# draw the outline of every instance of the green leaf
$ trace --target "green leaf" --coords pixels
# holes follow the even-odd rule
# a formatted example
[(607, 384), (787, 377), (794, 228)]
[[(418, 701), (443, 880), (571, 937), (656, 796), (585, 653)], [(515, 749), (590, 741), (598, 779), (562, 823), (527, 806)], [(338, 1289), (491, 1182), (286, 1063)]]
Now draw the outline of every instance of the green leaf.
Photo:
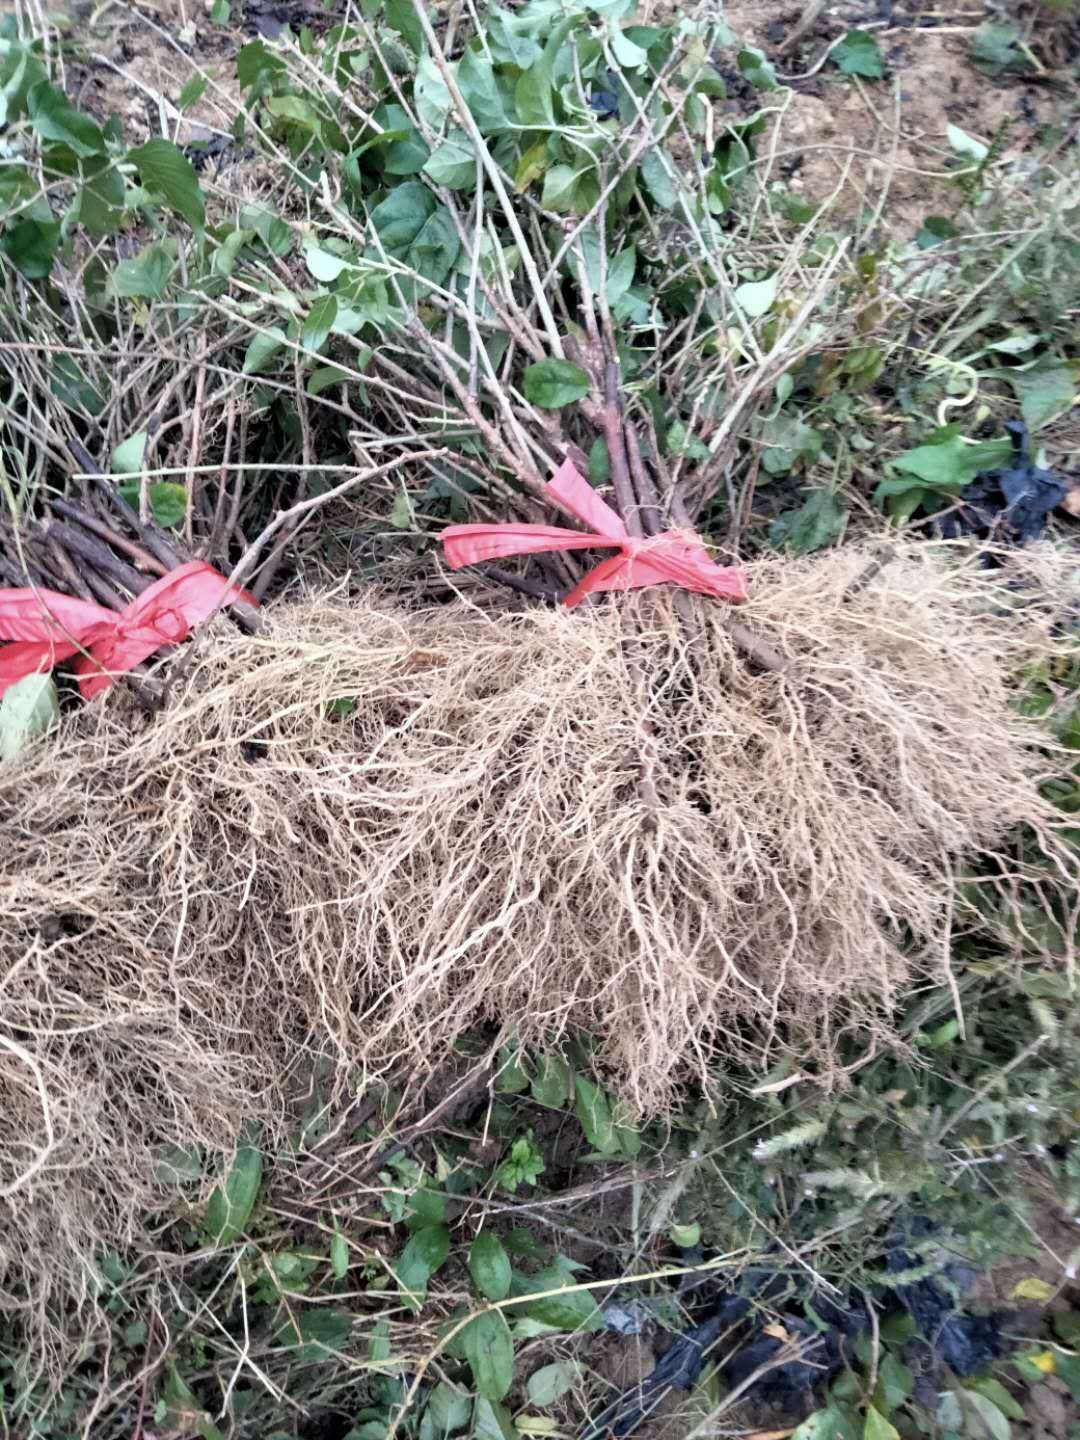
[(777, 289), (777, 276), (775, 275), (765, 280), (756, 282), (746, 282), (738, 286), (733, 293), (734, 301), (744, 313), (752, 318), (757, 318), (765, 314), (771, 307), (776, 297)]
[(306, 393), (313, 398), (319, 395), (336, 384), (347, 382), (348, 376), (340, 367), (332, 365), (318, 367), (313, 371), (306, 387)]
[(922, 506), (927, 504), (930, 492), (919, 486), (916, 481), (910, 488), (906, 488), (903, 493), (898, 493), (885, 496), (883, 486), (877, 487), (874, 494), (875, 501), (883, 506), (890, 520), (897, 525), (905, 524)]
[(371, 1329), (368, 1344), (368, 1353), (370, 1361), (374, 1364), (382, 1364), (389, 1360), (392, 1352), (392, 1344), (389, 1334), (389, 1321), (379, 1319)]
[(994, 1402), (984, 1394), (970, 1390), (961, 1392), (963, 1407), (971, 1418), (966, 1428), (970, 1434), (981, 1437), (989, 1437), (989, 1440), (1010, 1440), (1010, 1427), (1008, 1419)]
[(948, 217), (938, 216), (926, 216), (921, 228), (916, 237), (916, 244), (921, 249), (928, 249), (948, 239), (953, 238), (959, 234), (956, 226)]
[(616, 1120), (615, 1129), (616, 1139), (621, 1153), (630, 1159), (636, 1159), (640, 1154), (642, 1146), (642, 1138), (638, 1126), (618, 1123)]
[(78, 411), (83, 410), (96, 417), (104, 407), (105, 401), (98, 389), (90, 382), (71, 356), (60, 354), (56, 356), (50, 381), (50, 392), (67, 408)]
[(316, 109), (307, 101), (296, 95), (272, 96), (265, 101), (266, 109), (275, 117), (317, 135), (321, 133), (322, 118)]
[(471, 1440), (516, 1440), (520, 1433), (514, 1425), (510, 1414), (504, 1406), (482, 1395), (477, 1397), (473, 1411), (473, 1424)]
[(148, 246), (135, 257), (118, 263), (109, 278), (109, 288), (114, 297), (158, 299), (164, 294), (175, 263), (173, 256), (165, 245), (159, 243)]
[(459, 89), (481, 133), (487, 135), (507, 129), (510, 123), (506, 112), (503, 95), (498, 85), (492, 63), (485, 56), (479, 42), (474, 40), (466, 48), (460, 61), (456, 78)]
[(293, 233), (290, 227), (278, 216), (261, 206), (251, 205), (241, 207), (239, 218), (239, 227), (252, 230), (272, 254), (283, 256), (289, 253), (293, 242)]
[(159, 1422), (180, 1433), (197, 1435), (203, 1440), (223, 1440), (222, 1433), (211, 1421), (194, 1394), (181, 1377), (174, 1362), (170, 1362), (159, 1406), (161, 1412)]
[(814, 465), (820, 456), (823, 443), (823, 433), (806, 424), (798, 412), (782, 412), (765, 419), (762, 425), (761, 438), (766, 447), (761, 454), (761, 466), (768, 475), (787, 474), (800, 460), (806, 468)]
[(225, 1248), (235, 1243), (244, 1233), (252, 1214), (261, 1185), (263, 1165), (262, 1155), (254, 1146), (246, 1145), (238, 1148), (225, 1184), (214, 1189), (207, 1206), (205, 1228), (208, 1241), (219, 1248)]
[(573, 1361), (562, 1361), (543, 1366), (532, 1374), (527, 1381), (527, 1393), (530, 1404), (544, 1408), (555, 1403), (574, 1386), (580, 1374), (579, 1368)]
[(686, 1249), (696, 1246), (701, 1240), (701, 1227), (699, 1223), (693, 1222), (688, 1224), (675, 1224), (671, 1226), (668, 1233), (673, 1244), (680, 1248)]
[(535, 1185), (537, 1176), (545, 1171), (543, 1155), (533, 1143), (530, 1132), (528, 1136), (521, 1136), (514, 1140), (511, 1146), (510, 1153), (500, 1164), (495, 1173), (496, 1183), (514, 1193), (520, 1183)]
[(447, 1259), (450, 1248), (449, 1233), (445, 1225), (429, 1225), (414, 1232), (394, 1268), (401, 1289), (421, 1299), (426, 1293), (429, 1280)]
[(45, 733), (59, 722), (59, 707), (56, 689), (50, 674), (26, 675), (9, 686), (0, 700), (0, 760), (11, 760), (25, 748), (31, 740)]
[(449, 91), (433, 60), (426, 53), (419, 61), (413, 87), (414, 101), (418, 117), (432, 130), (439, 133), (452, 105)]
[(544, 208), (561, 213), (588, 208), (579, 202), (579, 190), (596, 173), (591, 165), (577, 167), (567, 164), (555, 164), (546, 170), (541, 201)]
[[(894, 481), (884, 481), (875, 493), (876, 498), (901, 493), (919, 482), (943, 493), (956, 493), (983, 471), (999, 467), (1007, 462), (1012, 454), (1011, 445), (1007, 438), (970, 444), (949, 426), (950, 433), (905, 453), (888, 462), (887, 469), (894, 474), (901, 472)], [(908, 481), (908, 476), (917, 477)]]
[(514, 100), (519, 124), (531, 128), (553, 128), (555, 124), (553, 104), (554, 78), (557, 64), (565, 61), (565, 43), (572, 30), (582, 22), (584, 12), (578, 11), (551, 25), (551, 12), (541, 18), (540, 13), (533, 34), (537, 37), (544, 35), (544, 47), (542, 53), (516, 81)]
[(211, 22), (218, 25), (224, 25), (229, 23), (231, 8), (229, 0), (213, 0), (209, 13)]
[(884, 72), (882, 52), (874, 36), (863, 29), (851, 29), (830, 52), (829, 58), (845, 74), (874, 79), (883, 79)]
[(637, 69), (648, 63), (648, 52), (635, 42), (624, 31), (613, 25), (609, 32), (611, 50), (620, 67), (626, 69)]
[(201, 1152), (197, 1147), (186, 1148), (170, 1144), (164, 1144), (155, 1152), (154, 1169), (154, 1178), (157, 1183), (166, 1186), (175, 1186), (194, 1183), (203, 1177), (203, 1164)]
[(501, 1400), (510, 1390), (513, 1379), (513, 1342), (505, 1319), (499, 1311), (486, 1311), (475, 1317), (463, 1331), (461, 1336), (464, 1352), (473, 1375), (474, 1383), (479, 1394), (493, 1401)]
[(835, 492), (828, 490), (814, 491), (799, 509), (781, 515), (770, 527), (770, 542), (778, 548), (785, 548), (795, 554), (807, 554), (826, 547), (842, 533), (846, 523), (847, 511), (838, 501)]
[(609, 1155), (617, 1153), (619, 1144), (610, 1103), (605, 1091), (585, 1077), (580, 1075), (575, 1078), (575, 1111), (581, 1123), (587, 1139), (600, 1154)]
[(236, 228), (225, 235), (212, 257), (212, 270), (214, 275), (226, 277), (233, 274), (241, 250), (255, 238), (255, 232), (250, 229)]
[(255, 40), (241, 47), (237, 55), (237, 78), (242, 89), (259, 88), (262, 84), (285, 72), (285, 65), (281, 58), (268, 49), (262, 40)]
[(39, 280), (48, 276), (60, 242), (61, 228), (59, 222), (44, 221), (34, 218), (25, 218), (6, 230), (0, 242), (4, 253), (18, 271), (28, 280)]
[(65, 95), (43, 79), (31, 87), (27, 99), (28, 114), (33, 129), (44, 140), (65, 144), (75, 155), (82, 158), (106, 154), (107, 146), (103, 131), (91, 117), (75, 110)]
[(1041, 343), (1041, 335), (1028, 331), (1013, 334), (999, 341), (993, 342), (987, 347), (991, 350), (1015, 356), (1026, 352), (1034, 348)]
[(319, 351), (325, 343), (337, 318), (338, 308), (337, 296), (325, 295), (316, 299), (312, 304), (304, 323), (303, 334), (303, 345), (307, 350)]
[(1010, 370), (1005, 375), (1021, 403), (1022, 416), (1030, 431), (1036, 431), (1053, 419), (1069, 410), (1076, 398), (1077, 386), (1077, 371), (1070, 365), (1060, 364), (1031, 370)]
[(423, 55), (426, 49), (423, 29), (411, 0), (386, 0), (384, 11), (387, 26), (401, 37), (417, 57)]
[(451, 272), (461, 251), (461, 243), (449, 212), (440, 204), (420, 229), (404, 258), (406, 263), (421, 277), (438, 285), (444, 284)]
[[(595, 487), (599, 487), (607, 484), (610, 478), (610, 458), (606, 442), (602, 437), (598, 437), (593, 443), (589, 451), (587, 476), (589, 483)], [(569, 1071), (567, 1066), (567, 1082), (569, 1085)], [(563, 1104), (563, 1101), (553, 1103)]]
[(422, 1424), (420, 1440), (439, 1440), (446, 1435), (463, 1428), (468, 1424), (473, 1407), (473, 1396), (446, 1382), (440, 1382), (432, 1390), (425, 1408)]
[(754, 88), (766, 91), (771, 91), (779, 88), (774, 68), (760, 49), (748, 46), (739, 51), (737, 61), (739, 71)]
[[(32, 87), (47, 77), (44, 67), (28, 45), (15, 42), (0, 60), (0, 105), (5, 111), (4, 120), (9, 122), (21, 116), (26, 111), (28, 94)], [(6, 12), (6, 21), (0, 22), (0, 44), (7, 40), (15, 41), (13, 11), (10, 6)]]
[(423, 166), (423, 171), (434, 183), (452, 190), (469, 190), (475, 187), (477, 176), (477, 164), (475, 152), (462, 131), (451, 133), (432, 153)]
[(1009, 68), (1030, 68), (1030, 62), (1017, 45), (1021, 35), (1020, 28), (1014, 21), (986, 21), (977, 28), (971, 44), (971, 57), (974, 64), (986, 73), (996, 77)]
[(517, 79), (514, 95), (518, 125), (527, 128), (553, 129), (555, 125), (553, 102), (553, 93), (549, 68), (545, 64), (541, 58)]
[[(549, 1108), (563, 1108), (572, 1097), (573, 1090), (570, 1067), (560, 1055), (543, 1054), (537, 1059), (536, 1074), (531, 1087), (531, 1094), (538, 1103)], [(592, 480), (592, 459), (590, 455), (590, 480)]]
[(160, 194), (171, 208), (181, 215), (198, 231), (203, 230), (205, 215), (203, 198), (193, 166), (176, 145), (169, 141), (157, 137), (128, 152), (128, 158), (137, 166), (143, 186), (153, 193)]
[(143, 464), (148, 436), (148, 432), (141, 430), (117, 446), (112, 453), (111, 470), (113, 474), (128, 474), (141, 471)]
[(1075, 1402), (1080, 1403), (1080, 1355), (1072, 1354), (1059, 1350), (1054, 1352), (1055, 1369), (1058, 1376), (1068, 1387), (1072, 1398)]
[(23, 201), (30, 202), (30, 209), (24, 212), (24, 216), (35, 216), (44, 221), (52, 220), (52, 211), (45, 196), (39, 190), (36, 177), (29, 164), (10, 159), (0, 169), (0, 215)]
[(640, 174), (647, 191), (655, 203), (662, 209), (668, 211), (674, 210), (678, 202), (678, 190), (660, 147), (652, 147), (641, 157)]
[[(522, 1309), (528, 1317), (561, 1331), (595, 1330), (603, 1324), (599, 1309), (590, 1291), (568, 1289), (565, 1293), (550, 1295), (531, 1301)], [(525, 1282), (527, 1293), (560, 1289), (567, 1285), (567, 1272), (557, 1266), (551, 1266), (534, 1273)]]
[(248, 344), (242, 368), (243, 374), (256, 374), (265, 369), (268, 363), (288, 342), (284, 330), (279, 327), (270, 327), (268, 331), (256, 333)]
[(207, 77), (200, 75), (194, 75), (186, 82), (181, 91), (178, 102), (178, 108), (183, 111), (189, 108), (199, 100), (205, 92), (209, 83)]
[(523, 193), (534, 182), (544, 176), (551, 163), (551, 159), (546, 142), (541, 141), (533, 145), (523, 152), (518, 161), (513, 174), (514, 186), (517, 193)]
[(632, 245), (626, 246), (616, 254), (604, 256), (601, 247), (599, 233), (595, 227), (589, 226), (582, 234), (579, 241), (590, 288), (595, 293), (599, 293), (602, 285), (609, 304), (614, 307), (624, 296), (633, 282), (637, 261), (636, 248)]
[(297, 1348), (297, 1360), (303, 1364), (333, 1359), (332, 1352), (340, 1351), (347, 1343), (351, 1330), (351, 1315), (321, 1306), (305, 1309), (299, 1316), (298, 1323), (290, 1315), (274, 1334), (280, 1345)]
[(558, 409), (582, 399), (589, 394), (591, 386), (587, 373), (574, 363), (560, 359), (550, 359), (529, 365), (524, 372), (524, 393), (530, 403), (546, 409)]
[[(368, 1420), (352, 1426), (346, 1434), (343, 1440), (385, 1440), (388, 1432), (388, 1425), (381, 1420)], [(430, 1440), (430, 1436), (426, 1436), (421, 1432), (420, 1440)], [(274, 1440), (279, 1440), (279, 1432), (275, 1432)]]
[(857, 1440), (857, 1433), (847, 1410), (834, 1403), (814, 1412), (793, 1431), (790, 1440)]
[(349, 1265), (349, 1248), (346, 1238), (341, 1232), (336, 1230), (331, 1240), (329, 1256), (331, 1268), (335, 1278), (341, 1280), (346, 1276)]
[(397, 176), (408, 176), (420, 174), (430, 155), (430, 150), (417, 131), (409, 129), (397, 133), (396, 137), (386, 146), (384, 164), (385, 174)]
[(407, 490), (403, 488), (397, 492), (389, 517), (389, 523), (393, 528), (401, 530), (409, 530), (413, 528), (414, 520), (412, 507)]
[(544, 17), (542, 7), (524, 6), (518, 12), (492, 7), (487, 14), (486, 38), (496, 64), (509, 64), (520, 70), (526, 70), (538, 60), (544, 51), (539, 39), (549, 20)]
[(509, 1258), (499, 1238), (488, 1230), (483, 1230), (474, 1240), (470, 1250), (468, 1263), (470, 1273), (474, 1283), (481, 1294), (491, 1301), (503, 1300), (509, 1294), (511, 1282), (511, 1267)]
[(78, 222), (94, 235), (106, 235), (114, 233), (119, 229), (123, 216), (125, 189), (123, 177), (111, 161), (102, 157), (93, 157), (85, 162), (83, 169), (83, 185), (80, 191), (75, 211)]
[(313, 243), (306, 241), (304, 247), (305, 263), (312, 276), (321, 283), (333, 283), (350, 264), (348, 259), (324, 250)]
[[(183, 523), (187, 513), (187, 492), (184, 485), (173, 482), (152, 482), (147, 486), (148, 498), (152, 515), (157, 524), (165, 528), (177, 528)], [(132, 507), (137, 509), (140, 501), (140, 481), (123, 482), (119, 487), (120, 494)]]
[(776, 193), (775, 202), (785, 218), (795, 225), (803, 226), (809, 223), (813, 218), (817, 208), (803, 197), (788, 191), (780, 191)]
[(914, 1388), (914, 1377), (911, 1370), (887, 1350), (882, 1357), (878, 1372), (878, 1383), (874, 1397), (874, 1404), (886, 1415), (890, 1414), (908, 1399)]
[(433, 1225), (440, 1225), (445, 1222), (447, 1209), (445, 1195), (439, 1191), (424, 1184), (415, 1189), (408, 1199), (405, 1223), (410, 1230), (414, 1231)]
[(510, 1043), (501, 1046), (498, 1053), (498, 1068), (496, 1080), (496, 1091), (501, 1094), (518, 1094), (529, 1088), (529, 1078), (523, 1063), (523, 1053), (519, 1044), (513, 1038)]
[(371, 210), (370, 221), (388, 253), (398, 258), (405, 254), (436, 208), (437, 202), (426, 186), (419, 182), (410, 181), (394, 187), (387, 199)]
[(864, 1423), (863, 1440), (900, 1440), (899, 1432), (881, 1413), (875, 1406), (871, 1405), (867, 1409)]
[(1020, 1421), (1025, 1420), (1025, 1410), (1000, 1381), (992, 1377), (982, 1377), (964, 1381), (965, 1387), (980, 1394), (992, 1403), (1009, 1419)]

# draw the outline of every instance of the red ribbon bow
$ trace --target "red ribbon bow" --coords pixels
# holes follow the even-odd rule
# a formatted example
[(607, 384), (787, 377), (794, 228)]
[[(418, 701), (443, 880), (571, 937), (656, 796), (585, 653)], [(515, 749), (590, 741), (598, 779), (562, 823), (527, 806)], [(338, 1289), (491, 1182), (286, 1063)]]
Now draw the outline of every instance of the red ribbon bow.
[(46, 589), (0, 589), (0, 639), (13, 642), (0, 648), (0, 693), (25, 676), (42, 672), (78, 653), (75, 667), (82, 696), (88, 700), (109, 687), (117, 676), (133, 668), (161, 648), (178, 642), (222, 604), (240, 601), (256, 605), (254, 597), (235, 586), (204, 562), (190, 562), (160, 578), (120, 612)]
[(619, 553), (604, 560), (588, 573), (563, 601), (571, 609), (592, 593), (641, 588), (670, 581), (694, 592), (740, 601), (747, 599), (746, 577), (740, 569), (715, 565), (698, 539), (673, 530), (645, 539), (630, 537), (622, 520), (596, 493), (568, 459), (545, 488), (552, 499), (592, 529), (590, 533), (537, 524), (471, 524), (450, 526), (440, 533), (448, 565), (453, 569), (511, 555), (615, 546)]

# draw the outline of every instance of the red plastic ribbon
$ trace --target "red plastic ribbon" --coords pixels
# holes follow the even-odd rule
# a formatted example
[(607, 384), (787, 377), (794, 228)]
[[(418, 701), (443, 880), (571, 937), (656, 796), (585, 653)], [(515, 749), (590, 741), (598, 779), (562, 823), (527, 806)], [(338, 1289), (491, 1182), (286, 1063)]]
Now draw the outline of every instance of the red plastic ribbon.
[(452, 569), (514, 555), (613, 546), (619, 553), (598, 563), (563, 601), (571, 609), (592, 593), (641, 588), (670, 581), (698, 593), (739, 601), (747, 599), (746, 576), (738, 568), (717, 566), (696, 537), (672, 530), (645, 539), (630, 537), (619, 515), (601, 499), (568, 459), (545, 488), (550, 497), (592, 530), (588, 533), (538, 524), (470, 524), (450, 526), (440, 534), (447, 562)]
[(130, 670), (162, 647), (179, 642), (221, 605), (238, 601), (257, 605), (257, 601), (204, 562), (190, 562), (160, 578), (119, 613), (54, 591), (30, 588), (0, 589), (0, 639), (12, 642), (0, 648), (0, 696), (13, 684), (28, 675), (41, 673), (73, 655), (80, 655), (74, 666), (83, 698), (90, 699), (110, 686), (119, 675)]

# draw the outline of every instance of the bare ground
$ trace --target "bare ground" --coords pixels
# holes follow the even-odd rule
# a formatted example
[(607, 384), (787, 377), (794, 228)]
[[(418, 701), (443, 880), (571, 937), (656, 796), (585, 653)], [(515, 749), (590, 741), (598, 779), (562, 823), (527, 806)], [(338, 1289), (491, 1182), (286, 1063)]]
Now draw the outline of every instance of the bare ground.
[[(955, 206), (955, 190), (946, 183), (947, 163), (954, 158), (945, 133), (951, 123), (1011, 160), (1046, 144), (1063, 146), (1074, 139), (1079, 104), (1066, 67), (1077, 58), (1080, 22), (1039, 21), (1031, 46), (1043, 71), (991, 79), (972, 64), (969, 51), (978, 26), (995, 14), (975, 0), (894, 0), (840, 0), (826, 7), (783, 0), (734, 0), (723, 12), (739, 41), (761, 47), (790, 91), (763, 97), (739, 76), (734, 49), (714, 57), (728, 82), (729, 99), (719, 105), (734, 119), (752, 113), (764, 103), (784, 108), (779, 135), (763, 140), (772, 178), (813, 202), (834, 195), (832, 215), (842, 221), (871, 213), (901, 240), (915, 234), (925, 217)], [(168, 0), (92, 8), (82, 0), (72, 17), (79, 53), (70, 77), (79, 104), (102, 116), (115, 112), (133, 139), (164, 132), (183, 142), (198, 140), (221, 148), (241, 105), (234, 71), (237, 40), (279, 34), (283, 23), (322, 29), (339, 18), (335, 10), (297, 0), (238, 0), (227, 28), (210, 22), (207, 0)], [(879, 82), (843, 76), (826, 56), (831, 43), (853, 26), (871, 30), (885, 55), (888, 76)], [(642, 0), (641, 19), (657, 21), (687, 8), (668, 0)], [(181, 88), (198, 73), (208, 81), (204, 93), (181, 113)]]

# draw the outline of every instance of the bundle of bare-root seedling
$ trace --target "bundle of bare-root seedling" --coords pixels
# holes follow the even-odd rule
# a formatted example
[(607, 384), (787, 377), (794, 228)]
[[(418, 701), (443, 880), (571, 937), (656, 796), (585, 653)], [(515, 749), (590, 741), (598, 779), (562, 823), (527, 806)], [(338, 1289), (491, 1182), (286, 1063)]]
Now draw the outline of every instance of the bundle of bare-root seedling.
[[(524, 1043), (551, 1044), (569, 1029), (593, 1038), (596, 1062), (645, 1113), (663, 1110), (683, 1077), (706, 1078), (716, 1058), (738, 1054), (763, 1063), (783, 1051), (827, 1065), (845, 1029), (888, 1031), (890, 1003), (911, 974), (946, 977), (957, 874), (1028, 826), (1054, 857), (1054, 815), (1039, 795), (1043, 739), (1011, 704), (1015, 673), (1054, 646), (1066, 567), (1051, 551), (1008, 557), (1001, 569), (912, 546), (867, 582), (867, 555), (852, 548), (815, 561), (755, 564), (741, 624), (782, 666), (767, 670), (733, 640), (724, 604), (657, 590), (574, 613), (539, 606), (493, 618), (464, 603), (406, 610), (386, 596), (329, 594), (275, 607), (257, 636), (224, 624), (203, 638), (170, 708), (153, 718), (117, 697), (3, 771), (0, 787), (4, 1027), (0, 1085), (11, 1124), (1, 1148), (5, 1303), (44, 1306), (57, 1286), (76, 1287), (95, 1244), (131, 1241), (155, 1200), (154, 1158), (162, 1144), (221, 1144), (245, 1117), (278, 1131), (296, 1064), (328, 1059), (341, 1090), (391, 1064), (424, 1071), (475, 1025), (493, 1025)], [(1020, 857), (1001, 854), (1000, 885), (1021, 883)]]
[[(174, 666), (163, 706), (133, 706), (121, 686), (0, 772), (0, 1107), (13, 1118), (0, 1142), (0, 1304), (46, 1336), (66, 1302), (93, 1299), (93, 1258), (101, 1246), (136, 1243), (161, 1197), (155, 1167), (165, 1146), (220, 1148), (246, 1119), (282, 1136), (297, 1074), (319, 1073), (336, 1099), (378, 1070), (428, 1070), (477, 1025), (526, 1045), (585, 1035), (597, 1066), (640, 1113), (659, 1114), (724, 1056), (762, 1066), (786, 1052), (828, 1079), (845, 1034), (887, 1035), (898, 988), (914, 975), (947, 981), (951, 939), (964, 922), (956, 884), (973, 862), (1006, 895), (1027, 885), (1013, 933), (1023, 933), (1031, 893), (1071, 878), (1040, 783), (1049, 767), (1044, 737), (1013, 705), (1024, 669), (1066, 645), (1061, 620), (1076, 598), (1070, 563), (1049, 549), (981, 559), (947, 547), (898, 545), (888, 560), (854, 546), (811, 560), (776, 556), (747, 566), (748, 603), (705, 597), (677, 582), (571, 609), (559, 604), (596, 565), (596, 553), (563, 549), (451, 576), (432, 555), (423, 506), (451, 500), (473, 519), (524, 526), (564, 522), (546, 482), (567, 455), (591, 475), (625, 531), (624, 562), (648, 565), (673, 544), (696, 550), (718, 495), (727, 511), (721, 558), (733, 559), (753, 501), (758, 450), (746, 428), (781, 376), (829, 340), (831, 366), (859, 347), (842, 317), (859, 288), (842, 244), (810, 270), (794, 248), (767, 281), (777, 314), (737, 305), (738, 246), (717, 219), (708, 170), (687, 177), (661, 142), (679, 140), (694, 70), (681, 39), (661, 60), (654, 89), (621, 130), (602, 129), (586, 104), (574, 124), (605, 157), (583, 216), (558, 225), (511, 194), (433, 31), (426, 39), (448, 96), (440, 121), (417, 103), (416, 133), (434, 148), (451, 112), (477, 156), (474, 196), (413, 180), (394, 197), (384, 175), (348, 213), (324, 186), (329, 267), (352, 305), (378, 289), (362, 371), (345, 335), (333, 359), (364, 401), (350, 436), (371, 511), (387, 512), (387, 449), (413, 525), (416, 562), (394, 593), (345, 586), (271, 604), (250, 632), (215, 619)], [(647, 151), (665, 171), (674, 218), (631, 234), (636, 166)], [(124, 514), (127, 531), (69, 503), (65, 518), (146, 567), (145, 516)], [(55, 524), (32, 542), (35, 583), (60, 589), (75, 548)], [(607, 280), (614, 263), (649, 282), (621, 315)], [(402, 208), (443, 237), (419, 268)], [(245, 582), (259, 550), (224, 543), (218, 564)], [(280, 541), (318, 512), (311, 496), (270, 522)], [(1051, 861), (1029, 876), (1014, 837), (1022, 829)], [(287, 337), (277, 343), (294, 381), (313, 356)], [(730, 165), (750, 169), (749, 130), (727, 141)], [(363, 132), (350, 89), (333, 121)], [(99, 554), (91, 591), (106, 600)]]

